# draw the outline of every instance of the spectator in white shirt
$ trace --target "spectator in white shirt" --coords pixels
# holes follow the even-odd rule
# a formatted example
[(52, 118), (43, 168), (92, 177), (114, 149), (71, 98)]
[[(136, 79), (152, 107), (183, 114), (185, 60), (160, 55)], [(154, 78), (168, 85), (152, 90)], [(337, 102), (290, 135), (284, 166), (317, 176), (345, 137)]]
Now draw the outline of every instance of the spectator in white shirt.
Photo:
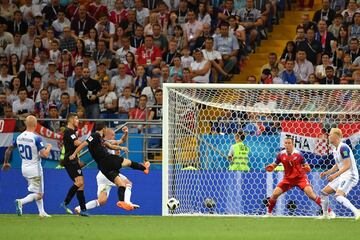
[(196, 41), (201, 34), (202, 34), (203, 24), (200, 22), (196, 20), (196, 14), (194, 10), (189, 9), (187, 15), (187, 17), (188, 21), (182, 26), (184, 30), (184, 35), (185, 33), (189, 44), (190, 50), (193, 50), (195, 47)]
[(51, 93), (50, 98), (50, 102), (54, 102), (56, 105), (60, 105), (61, 103), (61, 97), (62, 93), (66, 92), (69, 94), (70, 98), (70, 103), (74, 103), (75, 99), (75, 95), (74, 88), (69, 88), (67, 85), (67, 80), (64, 78), (60, 78), (58, 81), (58, 88), (53, 90)]
[(296, 72), (300, 77), (300, 82), (305, 83), (309, 83), (309, 82), (308, 78), (310, 74), (314, 73), (314, 68), (312, 63), (306, 59), (306, 53), (305, 51), (300, 49), (297, 53), (295, 65), (294, 70), (295, 74)]
[(237, 57), (239, 49), (239, 46), (237, 38), (233, 35), (229, 35), (229, 24), (226, 22), (222, 22), (220, 26), (220, 35), (215, 36), (214, 41), (215, 39), (215, 42), (214, 49), (220, 52), (222, 56), (222, 58), (224, 62), (224, 68), (223, 68), (226, 73), (230, 73), (233, 69), (235, 66), (237, 62)]
[(126, 67), (124, 63), (120, 63), (119, 65), (118, 63), (118, 75), (115, 75), (111, 80), (111, 82), (110, 89), (115, 92), (118, 97), (120, 97), (123, 92), (124, 88), (133, 85), (133, 79), (131, 75), (126, 74)]
[(146, 87), (142, 90), (141, 95), (146, 95), (148, 99), (147, 104), (148, 107), (152, 106), (156, 104), (155, 93), (156, 90), (160, 88), (160, 79), (159, 77), (155, 75), (154, 77), (153, 75), (149, 82), (149, 86)]
[(10, 55), (14, 53), (17, 55), (20, 60), (21, 64), (24, 64), (26, 59), (28, 55), (28, 50), (26, 46), (21, 43), (21, 33), (17, 32), (18, 33), (14, 33), (14, 42), (10, 44), (7, 45), (5, 49), (5, 53), (9, 59), (10, 57)]
[(209, 60), (213, 69), (218, 73), (216, 74), (221, 74), (222, 76), (222, 80), (229, 80), (232, 76), (232, 75), (225, 72), (223, 68), (224, 64), (220, 52), (213, 49), (214, 41), (215, 40), (211, 37), (207, 37), (205, 40), (205, 49), (202, 50), (204, 57), (205, 60)]
[(135, 4), (136, 16), (137, 22), (144, 27), (146, 26), (146, 25), (149, 21), (149, 17), (150, 13), (148, 8), (144, 8), (143, 5), (142, 0), (135, 0)]
[(136, 102), (134, 97), (132, 96), (131, 95), (131, 87), (128, 86), (123, 89), (123, 91), (122, 95), (119, 99), (118, 104), (118, 111), (120, 114), (125, 113), (125, 114), (129, 114), (129, 111), (135, 108), (135, 104)]
[(110, 114), (115, 113), (117, 109), (117, 105), (118, 99), (115, 93), (115, 92), (110, 90), (110, 82), (106, 80), (103, 80), (101, 83), (102, 88), (101, 90), (101, 94), (102, 94), (99, 98), (99, 103), (100, 113), (103, 114)]
[(19, 99), (13, 102), (12, 108), (13, 114), (19, 117), (26, 117), (32, 113), (33, 113), (34, 109), (34, 101), (31, 99), (27, 98), (27, 92), (26, 88), (20, 88), (18, 92)]
[(60, 8), (57, 14), (57, 18), (54, 22), (53, 20), (52, 27), (54, 28), (55, 32), (55, 36), (62, 36), (63, 32), (65, 26), (70, 26), (71, 24), (70, 20), (69, 19), (65, 17), (65, 15), (64, 11)]

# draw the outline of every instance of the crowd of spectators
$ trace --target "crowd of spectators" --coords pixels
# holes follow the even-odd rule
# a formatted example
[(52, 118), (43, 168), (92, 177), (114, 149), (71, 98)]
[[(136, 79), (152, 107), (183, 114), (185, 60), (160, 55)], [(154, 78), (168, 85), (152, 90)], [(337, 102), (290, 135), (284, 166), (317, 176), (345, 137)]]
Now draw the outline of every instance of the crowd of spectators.
[(23, 118), (32, 113), (42, 119), (49, 119), (42, 124), (57, 132), (62, 124), (58, 119), (65, 119), (69, 113), (76, 112), (83, 118), (94, 119), (103, 118), (162, 119), (161, 103), (163, 83), (206, 83), (227, 81), (240, 70), (240, 62), (248, 53), (255, 50), (256, 44), (261, 38), (266, 38), (266, 33), (276, 19), (280, 1), (268, 0), (263, 1), (253, 0), (107, 0), (0, 0), (0, 118)]
[(268, 63), (262, 67), (260, 82), (266, 84), (276, 83), (295, 84), (360, 84), (360, 46), (359, 42), (360, 38), (360, 5), (354, 0), (345, 1), (327, 0), (322, 0), (322, 8), (316, 11), (312, 19), (306, 11), (301, 18), (301, 23), (297, 26), (295, 36), (293, 40), (288, 42), (284, 48), (283, 52), (280, 57), (275, 53), (269, 53), (268, 58)]

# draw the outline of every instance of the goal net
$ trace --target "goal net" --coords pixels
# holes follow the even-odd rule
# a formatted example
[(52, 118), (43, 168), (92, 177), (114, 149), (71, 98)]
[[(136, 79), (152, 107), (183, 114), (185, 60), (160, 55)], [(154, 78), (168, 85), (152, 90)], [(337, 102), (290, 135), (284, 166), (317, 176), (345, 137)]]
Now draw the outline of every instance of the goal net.
[[(328, 141), (329, 130), (333, 127), (342, 128), (345, 142), (350, 146), (359, 166), (360, 160), (360, 86), (286, 85), (251, 85), (215, 84), (209, 85), (187, 84), (164, 84), (163, 135), (163, 215), (207, 214), (222, 215), (265, 215), (268, 200), (276, 186), (283, 177), (284, 173), (281, 164), (271, 173), (265, 171), (265, 166), (275, 161), (277, 153), (282, 150), (285, 137), (290, 136), (294, 139), (296, 149), (301, 151), (312, 170), (307, 174), (315, 192), (318, 196), (322, 188), (327, 185), (327, 179), (320, 179), (320, 173), (332, 167), (334, 160), (331, 146)], [(321, 214), (321, 209), (298, 188), (293, 188), (278, 199), (273, 214), (280, 216), (315, 216)], [(343, 207), (330, 196), (330, 206), (338, 216), (352, 216), (351, 212)], [(243, 132), (244, 139), (240, 148), (236, 148), (236, 159), (228, 157), (232, 145), (236, 143), (235, 134)], [(360, 183), (349, 193), (348, 198), (356, 207), (360, 208)], [(166, 203), (169, 198), (176, 198), (181, 205), (173, 212), (168, 209)]]

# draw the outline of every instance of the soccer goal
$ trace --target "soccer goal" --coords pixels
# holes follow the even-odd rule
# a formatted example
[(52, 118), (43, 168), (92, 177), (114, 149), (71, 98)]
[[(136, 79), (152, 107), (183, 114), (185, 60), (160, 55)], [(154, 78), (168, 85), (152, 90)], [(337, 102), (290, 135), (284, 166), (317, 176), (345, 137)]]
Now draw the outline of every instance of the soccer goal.
[[(265, 166), (274, 161), (277, 154), (282, 148), (285, 137), (290, 136), (294, 139), (296, 148), (302, 152), (312, 169), (308, 176), (316, 195), (327, 183), (326, 179), (320, 179), (320, 173), (332, 167), (334, 161), (331, 151), (332, 147), (328, 141), (329, 130), (334, 126), (343, 130), (344, 140), (352, 149), (358, 164), (360, 163), (360, 85), (276, 85), (198, 84), (164, 84), (163, 125), (163, 192), (162, 215), (211, 215), (265, 215), (268, 200), (273, 190), (283, 177), (283, 166), (279, 166), (271, 173), (265, 171)], [(321, 209), (299, 189), (295, 188), (279, 197), (273, 215), (282, 216), (315, 216), (320, 214)], [(239, 132), (243, 138), (242, 148), (236, 154), (236, 159), (227, 157), (231, 146), (236, 143), (235, 136)], [(348, 216), (352, 214), (330, 197), (330, 206), (338, 216)], [(360, 184), (349, 193), (348, 198), (360, 209)], [(179, 200), (179, 206), (174, 210), (168, 210), (167, 202), (171, 197)]]

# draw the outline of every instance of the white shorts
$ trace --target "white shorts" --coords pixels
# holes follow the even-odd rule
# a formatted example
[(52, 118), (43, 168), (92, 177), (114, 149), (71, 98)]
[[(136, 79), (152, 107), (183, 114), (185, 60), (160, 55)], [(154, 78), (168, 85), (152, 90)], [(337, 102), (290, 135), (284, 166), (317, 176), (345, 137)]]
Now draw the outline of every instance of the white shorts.
[(328, 186), (335, 190), (335, 191), (339, 190), (343, 192), (347, 195), (351, 190), (353, 187), (357, 185), (358, 181), (348, 177), (347, 176), (345, 177), (340, 176), (332, 181), (333, 182), (328, 183)]
[(38, 193), (44, 193), (44, 186), (43, 175), (29, 178), (25, 177), (28, 183), (28, 190), (29, 192)]
[[(98, 184), (97, 196), (99, 196), (101, 192), (106, 192), (107, 197), (109, 196), (111, 188), (116, 186), (115, 184), (110, 181), (102, 174), (98, 174), (97, 177), (97, 186)], [(124, 180), (127, 180), (127, 177), (121, 174), (118, 175)]]

